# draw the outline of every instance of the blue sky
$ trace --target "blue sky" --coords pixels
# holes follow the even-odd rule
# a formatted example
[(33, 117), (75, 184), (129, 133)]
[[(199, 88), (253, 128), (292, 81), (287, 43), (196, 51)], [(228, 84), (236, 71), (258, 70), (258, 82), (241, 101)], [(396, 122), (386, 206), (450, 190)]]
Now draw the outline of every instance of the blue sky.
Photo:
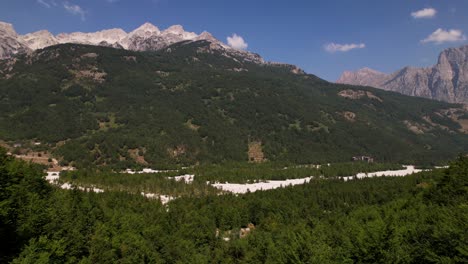
[(468, 26), (468, 1), (464, 0), (344, 0), (310, 1), (240, 0), (232, 1), (210, 0), (0, 0), (0, 21), (12, 23), (18, 33), (23, 34), (46, 28), (53, 33), (80, 31), (88, 32), (117, 27), (129, 32), (145, 22), (150, 22), (162, 29), (174, 24), (182, 24), (186, 30), (200, 33), (205, 30), (210, 32), (217, 38), (225, 42), (227, 37), (235, 33), (243, 38), (248, 45), (247, 50), (261, 54), (267, 60), (291, 63), (299, 66), (308, 72), (331, 81), (336, 80), (344, 70), (353, 70), (366, 67), (389, 73), (407, 65), (416, 66), (428, 66), (434, 64), (440, 51), (448, 47), (455, 47), (467, 44)]

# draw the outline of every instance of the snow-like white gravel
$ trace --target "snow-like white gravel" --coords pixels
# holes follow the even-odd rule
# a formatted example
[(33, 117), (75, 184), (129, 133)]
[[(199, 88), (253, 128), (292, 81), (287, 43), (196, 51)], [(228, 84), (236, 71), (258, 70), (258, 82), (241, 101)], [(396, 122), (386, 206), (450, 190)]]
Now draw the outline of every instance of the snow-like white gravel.
[(399, 170), (392, 170), (382, 171), (367, 173), (359, 173), (354, 176), (341, 177), (345, 180), (345, 181), (353, 179), (358, 179), (376, 177), (388, 176), (393, 177), (400, 177), (409, 175), (423, 171), (424, 170), (418, 169), (417, 169), (412, 165), (408, 165), (410, 166), (405, 166), (404, 165), (405, 169)]
[(160, 195), (152, 193), (147, 193), (141, 192), (141, 196), (142, 195), (147, 198), (154, 199), (159, 199), (163, 205), (168, 203), (170, 201), (175, 199), (174, 197), (167, 195)]
[(182, 175), (173, 177), (166, 177), (169, 179), (174, 179), (176, 181), (184, 181), (186, 183), (192, 183), (194, 179), (195, 175), (191, 174), (184, 174), (186, 175)]
[[(218, 183), (210, 184), (213, 186), (224, 191), (231, 192), (237, 194), (243, 194), (249, 192), (253, 192), (261, 190), (268, 190), (280, 188), (288, 186), (298, 185), (308, 183), (314, 177), (309, 177), (305, 178), (295, 179), (290, 180), (276, 181), (268, 181), (256, 183), (239, 184), (231, 183)], [(356, 179), (387, 176), (406, 176), (423, 171), (419, 169), (415, 169), (415, 166), (409, 165), (411, 166), (405, 166), (405, 169), (399, 170), (395, 170), (381, 171), (369, 173), (359, 173), (353, 176), (340, 177), (345, 181)]]
[(145, 168), (140, 171), (133, 170), (131, 169), (127, 169), (121, 173), (134, 174), (144, 174), (157, 173), (161, 173), (175, 171), (173, 170), (156, 170), (149, 168)]
[(254, 183), (243, 184), (227, 183), (215, 183), (211, 184), (212, 186), (225, 191), (234, 193), (239, 194), (243, 194), (249, 192), (253, 192), (261, 190), (268, 190), (280, 188), (288, 186), (298, 185), (308, 183), (314, 177), (306, 177), (308, 178), (294, 179), (279, 181), (269, 181)]

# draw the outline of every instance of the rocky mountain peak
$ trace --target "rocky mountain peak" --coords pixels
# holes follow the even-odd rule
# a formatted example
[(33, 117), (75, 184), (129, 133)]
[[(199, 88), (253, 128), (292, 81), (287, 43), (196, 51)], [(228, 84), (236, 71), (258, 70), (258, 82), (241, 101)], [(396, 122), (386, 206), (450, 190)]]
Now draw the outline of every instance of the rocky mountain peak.
[(210, 33), (206, 31), (204, 31), (195, 39), (198, 40), (206, 40), (212, 42), (217, 42), (218, 40)]
[(438, 58), (438, 64), (442, 64), (451, 62), (452, 63), (456, 62), (462, 64), (467, 62), (468, 58), (468, 45), (467, 45), (457, 48), (449, 48), (440, 53), (439, 57)]
[(27, 46), (33, 50), (45, 48), (45, 47), (58, 44), (57, 40), (49, 31), (45, 30), (42, 30), (38, 31), (21, 36), (20, 37)]
[(100, 42), (105, 41), (111, 44), (115, 43), (127, 37), (127, 33), (123, 30), (119, 28), (115, 28), (113, 29), (109, 29), (100, 31), (93, 33), (89, 33), (95, 38), (96, 38), (95, 42), (99, 41)]
[(172, 26), (171, 26), (165, 30), (164, 29), (164, 33), (181, 34), (185, 32), (184, 28), (182, 27), (184, 26), (178, 25), (174, 25)]
[(358, 72), (368, 74), (385, 74), (383, 73), (378, 71), (367, 67), (363, 67), (365, 68), (360, 68), (362, 69), (358, 70)]
[(162, 32), (162, 35), (167, 36), (165, 37), (171, 38), (170, 42), (176, 42), (184, 40), (192, 40), (199, 36), (196, 33), (192, 32), (186, 32), (182, 26), (180, 25), (173, 25), (168, 28)]
[(3, 22), (0, 21), (0, 35), (17, 36), (17, 34), (15, 30), (14, 29), (13, 25), (9, 23)]
[(29, 33), (23, 36), (33, 36), (50, 37), (55, 37), (47, 30), (41, 30), (31, 33)]
[(148, 22), (146, 22), (136, 29), (130, 33), (132, 35), (137, 34), (141, 36), (150, 36), (156, 34), (156, 35), (161, 33), (160, 32), (159, 28), (152, 24)]
[(18, 35), (14, 29), (12, 24), (4, 22), (0, 22), (0, 59), (8, 58), (16, 54), (20, 53), (24, 53), (29, 51), (29, 49), (25, 43), (18, 37)]

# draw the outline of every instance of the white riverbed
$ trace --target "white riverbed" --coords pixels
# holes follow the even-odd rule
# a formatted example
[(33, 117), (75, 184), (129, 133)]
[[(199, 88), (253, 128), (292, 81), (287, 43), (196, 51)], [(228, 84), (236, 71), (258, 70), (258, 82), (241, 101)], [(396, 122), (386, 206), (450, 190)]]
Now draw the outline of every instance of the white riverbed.
[(417, 169), (412, 165), (407, 165), (409, 166), (405, 166), (404, 165), (405, 169), (399, 170), (392, 170), (382, 171), (367, 173), (359, 173), (354, 176), (341, 177), (345, 180), (345, 181), (353, 179), (360, 179), (374, 177), (380, 177), (384, 176), (395, 177), (400, 177), (409, 175), (423, 171), (424, 170), (418, 169)]
[[(231, 192), (237, 194), (243, 194), (249, 192), (253, 192), (261, 190), (268, 190), (280, 188), (288, 186), (298, 185), (308, 183), (314, 177), (306, 177), (308, 178), (293, 179), (278, 181), (268, 181), (256, 183), (237, 184), (233, 183), (218, 183), (210, 184), (213, 186), (224, 191)], [(359, 173), (353, 176), (339, 177), (346, 181), (356, 179), (387, 176), (393, 177), (400, 176), (406, 176), (423, 171), (419, 169), (415, 169), (415, 166), (409, 165), (411, 166), (405, 166), (404, 165), (405, 169), (399, 170), (393, 170), (381, 171), (369, 173)]]
[(140, 171), (133, 170), (131, 169), (127, 169), (121, 173), (134, 174), (143, 174), (158, 173), (171, 172), (176, 170), (156, 170), (149, 168), (145, 168)]
[(280, 188), (288, 186), (298, 185), (308, 183), (314, 177), (306, 177), (308, 178), (295, 179), (291, 179), (279, 181), (269, 181), (254, 183), (241, 184), (231, 183), (214, 183), (210, 185), (221, 190), (238, 194), (243, 194), (249, 192), (253, 192), (261, 190), (268, 190)]

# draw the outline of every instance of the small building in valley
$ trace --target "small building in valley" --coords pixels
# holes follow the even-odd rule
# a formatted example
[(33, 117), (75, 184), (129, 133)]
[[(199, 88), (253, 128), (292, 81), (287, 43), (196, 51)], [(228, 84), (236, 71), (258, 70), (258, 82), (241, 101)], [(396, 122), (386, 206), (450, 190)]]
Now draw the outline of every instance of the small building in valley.
[(356, 156), (352, 157), (352, 160), (355, 161), (364, 161), (369, 163), (373, 163), (374, 162), (374, 158), (369, 156)]

